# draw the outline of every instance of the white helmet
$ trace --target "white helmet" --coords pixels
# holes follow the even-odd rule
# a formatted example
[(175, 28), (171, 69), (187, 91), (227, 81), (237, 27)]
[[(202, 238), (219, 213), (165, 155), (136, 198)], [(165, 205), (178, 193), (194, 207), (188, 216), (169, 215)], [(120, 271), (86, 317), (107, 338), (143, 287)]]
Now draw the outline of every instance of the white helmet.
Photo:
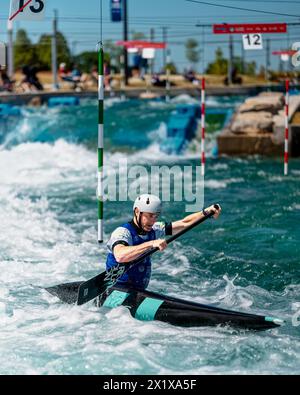
[(139, 196), (136, 200), (133, 207), (133, 212), (137, 207), (141, 212), (145, 213), (160, 214), (162, 209), (162, 203), (160, 199), (157, 196), (148, 194), (144, 194), (144, 195)]

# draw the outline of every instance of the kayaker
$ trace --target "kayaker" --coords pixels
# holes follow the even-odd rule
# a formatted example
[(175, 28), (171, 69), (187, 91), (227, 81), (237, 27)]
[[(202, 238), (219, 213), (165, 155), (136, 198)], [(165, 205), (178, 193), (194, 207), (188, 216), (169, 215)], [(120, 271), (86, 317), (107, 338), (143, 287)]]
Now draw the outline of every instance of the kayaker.
[[(171, 223), (167, 223), (157, 222), (162, 209), (162, 201), (155, 195), (145, 194), (138, 197), (135, 202), (133, 208), (134, 217), (131, 221), (119, 227), (113, 232), (107, 245), (109, 252), (106, 263), (106, 267), (107, 271), (120, 263), (128, 263), (133, 261), (152, 248), (159, 248), (160, 252), (167, 248), (165, 237), (175, 235), (185, 228), (190, 226), (202, 217), (204, 217), (206, 213), (211, 211), (215, 212), (214, 218), (217, 219), (221, 212), (221, 206), (218, 211), (213, 205), (200, 212), (188, 216), (181, 220)], [(149, 257), (139, 263), (125, 273), (115, 285), (145, 290), (150, 282), (151, 272), (151, 258)]]

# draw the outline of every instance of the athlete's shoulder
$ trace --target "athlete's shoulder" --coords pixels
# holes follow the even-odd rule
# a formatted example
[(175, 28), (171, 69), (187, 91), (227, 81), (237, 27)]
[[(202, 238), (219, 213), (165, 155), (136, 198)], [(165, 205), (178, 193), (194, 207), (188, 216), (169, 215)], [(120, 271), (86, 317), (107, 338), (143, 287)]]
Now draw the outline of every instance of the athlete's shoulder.
[(130, 230), (125, 227), (126, 226), (120, 226), (114, 230), (111, 235), (111, 240), (117, 240), (130, 241), (131, 239), (131, 235)]

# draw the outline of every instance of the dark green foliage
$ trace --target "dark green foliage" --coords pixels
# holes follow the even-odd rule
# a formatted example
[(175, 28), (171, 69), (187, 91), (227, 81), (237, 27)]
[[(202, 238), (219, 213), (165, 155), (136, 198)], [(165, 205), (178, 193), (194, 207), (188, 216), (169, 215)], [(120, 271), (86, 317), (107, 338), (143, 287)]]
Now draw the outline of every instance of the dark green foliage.
[(218, 48), (216, 51), (216, 56), (215, 61), (209, 64), (207, 68), (207, 73), (210, 74), (221, 75), (225, 75), (227, 74), (228, 66), (228, 60), (223, 57), (223, 53), (221, 48)]
[(26, 31), (22, 29), (19, 29), (16, 35), (16, 40), (14, 44), (14, 57), (15, 67), (18, 68), (22, 67), (24, 65), (33, 65), (37, 63), (36, 51), (34, 46), (31, 42), (27, 35)]
[[(16, 39), (14, 46), (15, 60), (15, 67), (20, 69), (23, 65), (36, 66), (41, 70), (51, 70), (51, 35), (47, 34), (43, 34), (40, 38), (37, 44), (33, 44), (28, 37), (26, 31), (21, 29), (17, 32)], [(69, 66), (71, 62), (71, 55), (66, 39), (62, 33), (58, 32), (57, 35), (57, 59), (58, 65), (63, 62)]]
[(172, 61), (170, 64), (169, 62), (166, 66), (166, 70), (169, 69), (171, 74), (175, 75), (176, 73), (177, 75), (177, 70), (176, 66)]
[[(38, 62), (40, 69), (45, 70), (51, 70), (51, 35), (47, 34), (43, 34), (40, 38), (38, 44), (37, 42), (36, 49)], [(66, 63), (69, 67), (72, 61), (70, 50), (67, 41), (62, 33), (58, 32), (57, 35), (57, 64)]]
[(198, 43), (197, 41), (193, 39), (188, 39), (190, 40), (187, 40), (185, 45), (186, 51), (186, 57), (192, 64), (196, 64), (199, 62), (200, 58), (200, 52), (198, 48)]
[[(222, 48), (217, 48), (215, 55), (215, 61), (209, 64), (207, 68), (207, 74), (222, 75), (227, 75), (228, 71), (228, 61), (223, 55)], [(256, 70), (256, 62), (252, 61), (253, 62), (244, 62), (244, 66), (241, 57), (234, 57), (233, 62), (233, 66), (239, 74), (249, 75), (250, 76), (255, 76)]]

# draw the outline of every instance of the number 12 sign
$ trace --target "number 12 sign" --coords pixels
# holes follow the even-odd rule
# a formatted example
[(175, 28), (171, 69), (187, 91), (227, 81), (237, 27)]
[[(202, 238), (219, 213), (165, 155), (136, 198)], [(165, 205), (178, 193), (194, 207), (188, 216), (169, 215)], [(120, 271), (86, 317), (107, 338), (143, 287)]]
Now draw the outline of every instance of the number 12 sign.
[(44, 19), (45, 7), (46, 0), (11, 0), (10, 7), (10, 15), (9, 20), (40, 20)]
[(263, 46), (262, 35), (257, 33), (255, 34), (251, 34), (243, 35), (243, 39), (244, 49), (247, 50), (262, 50), (263, 48)]

